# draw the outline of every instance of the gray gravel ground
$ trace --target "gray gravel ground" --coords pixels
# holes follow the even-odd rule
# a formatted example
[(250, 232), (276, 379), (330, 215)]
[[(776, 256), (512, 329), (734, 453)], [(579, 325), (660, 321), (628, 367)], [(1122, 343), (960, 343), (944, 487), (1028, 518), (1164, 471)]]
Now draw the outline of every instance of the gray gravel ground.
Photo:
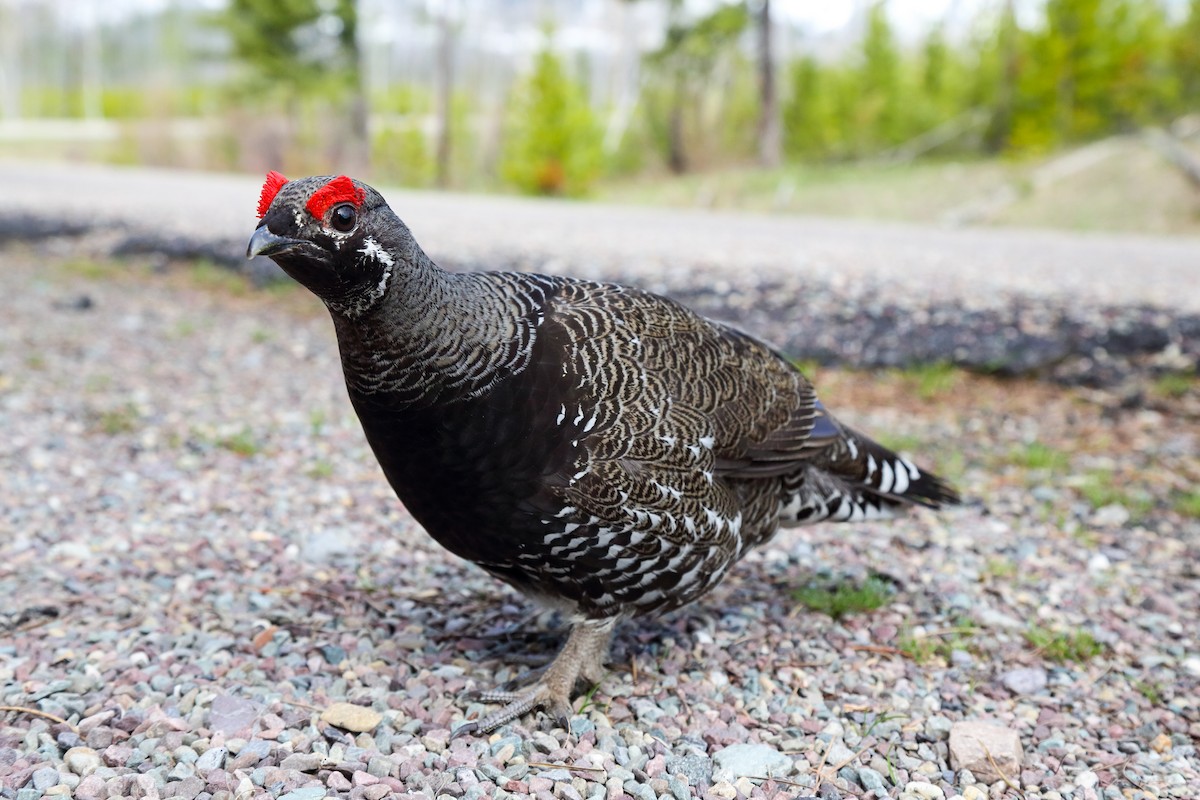
[[(484, 707), (458, 702), (459, 693), (511, 677), (524, 654), (551, 654), (560, 640), (561, 623), (427, 539), (389, 492), (365, 445), (342, 388), (330, 323), (300, 291), (239, 293), (211, 274), (62, 259), (51, 244), (0, 251), (0, 706), (0, 798), (258, 798), (382, 797), (711, 798), (791, 796), (1078, 800), (1200, 796), (1200, 495), (1200, 394), (1195, 383), (1147, 393), (1139, 407), (1121, 409), (1109, 393), (955, 374), (930, 377), (821, 371), (816, 380), (829, 407), (950, 475), (976, 502), (950, 514), (920, 513), (891, 522), (790, 531), (745, 561), (705, 602), (664, 618), (626, 623), (617, 635), (610, 674), (563, 731), (533, 717), (483, 738), (450, 739), (450, 731)], [(1023, 763), (990, 781), (950, 759), (949, 739), (964, 721), (991, 720), (1019, 737)], [(867, 585), (888, 594), (882, 607), (834, 618), (804, 606), (832, 597), (829, 587)]]

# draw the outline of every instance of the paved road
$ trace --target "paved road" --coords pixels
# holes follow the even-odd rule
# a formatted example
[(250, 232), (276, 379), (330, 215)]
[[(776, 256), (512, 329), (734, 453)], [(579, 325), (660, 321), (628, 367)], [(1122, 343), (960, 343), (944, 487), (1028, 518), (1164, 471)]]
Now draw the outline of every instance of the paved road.
[[(1002, 229), (956, 229), (855, 220), (666, 209), (388, 189), (384, 193), (434, 258), (592, 274), (649, 270), (694, 270), (701, 281), (723, 272), (753, 270), (765, 277), (784, 271), (852, 289), (881, 286), (932, 299), (982, 303), (1017, 292), (1076, 301), (1124, 304), (1147, 302), (1192, 312), (1200, 311), (1200, 239)], [(261, 179), (257, 177), (148, 169), (0, 162), (0, 217), (21, 211), (41, 217), (69, 216), (90, 221), (115, 221), (167, 235), (221, 243), (233, 252), (255, 225), (254, 210)]]

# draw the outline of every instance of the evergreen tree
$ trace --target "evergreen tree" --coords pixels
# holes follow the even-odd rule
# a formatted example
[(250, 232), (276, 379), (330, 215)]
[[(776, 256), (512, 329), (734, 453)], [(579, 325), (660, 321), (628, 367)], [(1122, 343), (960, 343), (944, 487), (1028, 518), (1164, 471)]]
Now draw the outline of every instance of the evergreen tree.
[(533, 71), (515, 91), (500, 169), (503, 177), (522, 191), (533, 194), (578, 195), (586, 193), (600, 173), (602, 162), (602, 131), (588, 104), (582, 87), (572, 81), (548, 44), (537, 54)]

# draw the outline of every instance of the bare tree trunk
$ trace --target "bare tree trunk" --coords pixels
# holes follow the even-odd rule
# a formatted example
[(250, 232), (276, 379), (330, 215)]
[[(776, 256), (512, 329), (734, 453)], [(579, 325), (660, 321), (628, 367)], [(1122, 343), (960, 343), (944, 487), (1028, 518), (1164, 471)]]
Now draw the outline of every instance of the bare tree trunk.
[(437, 66), (437, 135), (435, 165), (435, 179), (437, 187), (444, 188), (450, 185), (450, 175), (452, 148), (452, 117), (454, 50), (454, 29), (449, 10), (444, 8), (438, 19), (439, 35)]
[(21, 117), (21, 67), (22, 49), (20, 45), (19, 25), (16, 18), (19, 13), (6, 3), (0, 2), (0, 53), (3, 53), (3, 63), (0, 63), (0, 118), (15, 119)]
[(994, 153), (1003, 150), (1008, 144), (1012, 125), (1017, 82), (1019, 75), (1016, 20), (1013, 0), (1006, 0), (1001, 22), (1001, 73), (995, 110), (985, 135), (985, 143), (988, 150)]
[(759, 161), (762, 166), (770, 168), (776, 167), (781, 163), (782, 135), (780, 113), (772, 48), (772, 23), (770, 5), (770, 0), (763, 0), (759, 16), (759, 67), (760, 113), (758, 128), (758, 151)]
[(82, 64), (81, 87), (83, 117), (90, 119), (97, 119), (103, 116), (102, 99), (102, 61), (101, 24), (95, 11), (88, 13), (89, 18), (83, 26), (81, 54)]
[(668, 123), (668, 167), (674, 174), (682, 174), (687, 171), (688, 167), (684, 141), (684, 112), (685, 78), (682, 72), (677, 70), (674, 77), (674, 84), (671, 95)]

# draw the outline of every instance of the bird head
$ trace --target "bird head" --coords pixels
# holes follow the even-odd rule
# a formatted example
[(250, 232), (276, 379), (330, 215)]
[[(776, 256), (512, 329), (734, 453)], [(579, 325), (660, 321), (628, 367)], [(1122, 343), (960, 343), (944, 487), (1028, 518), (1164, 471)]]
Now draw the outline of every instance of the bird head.
[(332, 310), (354, 316), (374, 305), (386, 293), (398, 256), (413, 240), (405, 227), (389, 208), (381, 195), (369, 186), (345, 176), (323, 176), (289, 180), (276, 172), (269, 172), (258, 205), (259, 224), (248, 244), (247, 258), (262, 255), (272, 258), (286, 273), (318, 295)]

